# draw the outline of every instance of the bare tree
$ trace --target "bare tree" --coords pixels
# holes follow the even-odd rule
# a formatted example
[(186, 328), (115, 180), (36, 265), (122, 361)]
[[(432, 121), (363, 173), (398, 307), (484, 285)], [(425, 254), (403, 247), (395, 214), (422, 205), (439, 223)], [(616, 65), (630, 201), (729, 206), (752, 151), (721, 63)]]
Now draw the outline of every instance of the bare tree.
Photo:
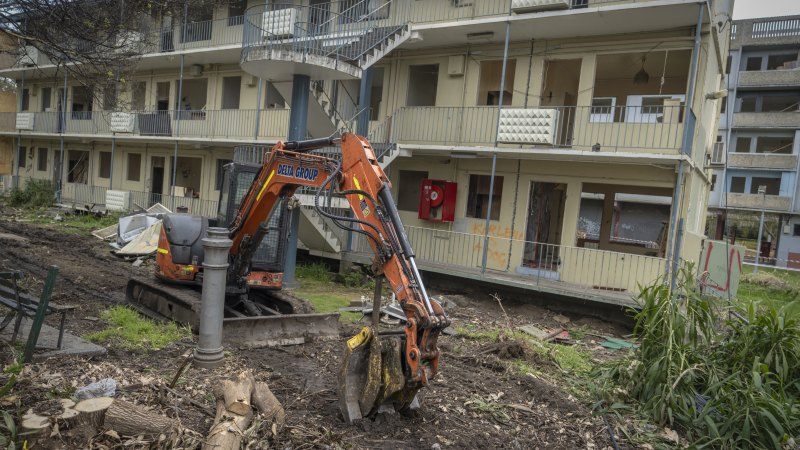
[(92, 96), (114, 95), (113, 101), (104, 100), (106, 104), (116, 104), (119, 96), (109, 93), (118, 92), (130, 78), (143, 54), (159, 50), (160, 31), (164, 24), (172, 25), (196, 8), (205, 8), (219, 4), (223, 0), (0, 0), (0, 28), (15, 41), (11, 48), (3, 51), (10, 52), (18, 63), (42, 70), (51, 65), (57, 68), (56, 73), (66, 71), (70, 79), (88, 87)]

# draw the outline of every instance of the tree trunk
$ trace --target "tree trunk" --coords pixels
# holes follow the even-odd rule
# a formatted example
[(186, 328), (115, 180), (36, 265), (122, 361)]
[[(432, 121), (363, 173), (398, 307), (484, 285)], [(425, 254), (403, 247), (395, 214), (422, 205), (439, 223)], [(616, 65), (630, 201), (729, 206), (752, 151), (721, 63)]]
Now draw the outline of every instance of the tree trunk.
[(99, 429), (103, 425), (106, 411), (114, 400), (109, 397), (99, 397), (80, 401), (72, 408), (80, 413), (75, 420), (75, 424), (84, 424), (95, 430)]
[(222, 392), (226, 409), (231, 412), (240, 415), (245, 416), (251, 413), (252, 409), (251, 404), (251, 397), (253, 390), (254, 384), (252, 376), (249, 372), (241, 372), (236, 380), (224, 380), (221, 385)]
[(104, 428), (110, 429), (115, 431), (121, 435), (133, 436), (144, 435), (151, 438), (156, 437), (163, 433), (167, 437), (171, 437), (175, 432), (177, 428), (177, 421), (166, 417), (142, 407), (123, 400), (116, 399), (108, 408), (105, 415)]
[(252, 410), (246, 415), (240, 415), (231, 412), (226, 409), (224, 400), (217, 400), (216, 414), (214, 424), (209, 433), (203, 446), (203, 450), (237, 450), (240, 448), (243, 433), (251, 423), (253, 416)]
[(252, 398), (253, 403), (261, 413), (266, 422), (274, 422), (279, 429), (285, 424), (285, 411), (280, 403), (271, 391), (266, 383), (260, 382), (256, 382), (254, 388)]

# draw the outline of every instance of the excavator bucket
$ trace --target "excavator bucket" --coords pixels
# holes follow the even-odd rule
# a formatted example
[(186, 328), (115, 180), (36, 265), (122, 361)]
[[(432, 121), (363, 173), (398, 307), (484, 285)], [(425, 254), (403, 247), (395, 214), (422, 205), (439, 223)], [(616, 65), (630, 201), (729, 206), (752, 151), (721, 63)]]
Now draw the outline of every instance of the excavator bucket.
[(348, 340), (346, 344), (344, 361), (339, 374), (339, 393), (340, 409), (346, 422), (352, 423), (370, 415), (383, 405), (388, 405), (398, 410), (406, 408), (414, 399), (417, 389), (407, 389), (401, 361), (401, 338), (396, 336), (378, 336), (373, 327), (366, 326), (356, 335)]

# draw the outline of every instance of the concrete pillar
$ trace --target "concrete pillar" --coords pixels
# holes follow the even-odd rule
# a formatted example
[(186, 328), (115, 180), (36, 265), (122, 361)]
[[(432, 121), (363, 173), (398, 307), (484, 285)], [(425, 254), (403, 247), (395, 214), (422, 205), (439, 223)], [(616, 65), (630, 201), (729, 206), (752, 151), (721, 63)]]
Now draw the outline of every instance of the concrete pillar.
[(210, 368), (218, 367), (223, 361), (223, 354), (222, 339), (226, 283), (228, 262), (228, 255), (232, 242), (228, 237), (228, 229), (210, 226), (207, 231), (207, 236), (202, 241), (204, 251), (202, 295), (200, 317), (198, 343), (194, 353), (194, 364), (199, 367)]
[(594, 95), (593, 91), (595, 82), (595, 78), (597, 59), (596, 55), (592, 54), (582, 57), (577, 102), (577, 106), (590, 106)]
[(565, 204), (564, 205), (564, 215), (562, 223), (561, 242), (559, 243), (563, 246), (575, 246), (577, 233), (578, 221), (580, 213), (581, 196), (582, 188), (582, 183), (578, 182), (572, 182), (567, 184)]
[(358, 107), (358, 112), (359, 114), (356, 123), (356, 134), (363, 136), (367, 136), (369, 131), (369, 123), (370, 113), (369, 109), (371, 102), (371, 89), (373, 72), (373, 68), (371, 67), (362, 72), (362, 77), (360, 81), (360, 85)]
[(599, 233), (599, 248), (602, 250), (608, 250), (610, 239), (612, 226), (613, 214), (615, 199), (615, 192), (611, 191), (604, 192), (604, 198), (600, 230)]
[[(292, 97), (289, 127), (289, 141), (306, 139), (307, 133), (308, 106), (310, 85), (310, 76), (296, 74), (293, 78)], [(283, 285), (287, 287), (293, 287), (297, 285), (295, 277), (296, 256), (297, 252), (300, 216), (300, 212), (299, 207), (295, 207), (289, 210), (290, 229), (286, 252), (284, 267)]]

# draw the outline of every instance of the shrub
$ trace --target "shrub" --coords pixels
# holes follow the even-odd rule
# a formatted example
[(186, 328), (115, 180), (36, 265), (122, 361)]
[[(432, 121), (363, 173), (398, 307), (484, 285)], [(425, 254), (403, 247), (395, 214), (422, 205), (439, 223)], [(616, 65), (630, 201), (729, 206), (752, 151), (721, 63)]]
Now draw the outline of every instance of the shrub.
[(47, 207), (53, 205), (54, 194), (54, 190), (52, 185), (49, 180), (29, 179), (24, 189), (13, 188), (11, 192), (9, 204), (12, 206), (20, 206), (32, 208)]

